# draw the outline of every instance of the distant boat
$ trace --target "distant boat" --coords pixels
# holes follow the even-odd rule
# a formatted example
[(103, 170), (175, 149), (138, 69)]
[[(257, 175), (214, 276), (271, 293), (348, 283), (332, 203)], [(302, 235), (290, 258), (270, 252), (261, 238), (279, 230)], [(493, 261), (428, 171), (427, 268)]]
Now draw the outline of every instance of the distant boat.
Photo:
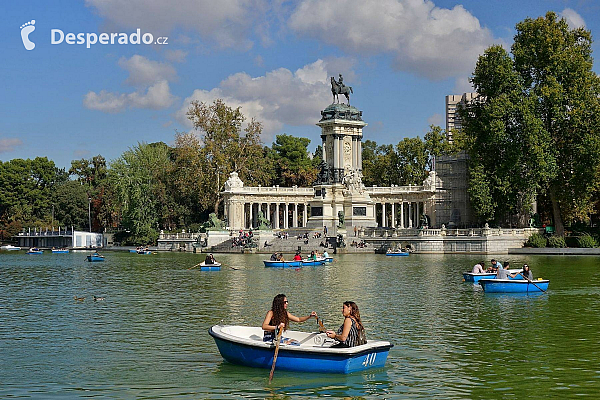
[(302, 267), (302, 261), (274, 261), (264, 260), (263, 262), (265, 266), (265, 267), (286, 268), (295, 268)]
[[(326, 337), (324, 333), (312, 333), (288, 330), (282, 334), (286, 337), (279, 348), (278, 357), (276, 361), (276, 369), (302, 372), (319, 373), (336, 373), (347, 374), (374, 368), (380, 368), (384, 367), (390, 348), (394, 346), (389, 341), (368, 340), (366, 344), (347, 348), (331, 348), (335, 341)], [(259, 327), (216, 325), (210, 328), (209, 333), (214, 339), (223, 358), (231, 363), (268, 369), (272, 367), (273, 363), (275, 345), (271, 341), (263, 342), (263, 330)]]
[(547, 291), (549, 284), (549, 280), (544, 280), (540, 279), (531, 281), (523, 279), (481, 279), (479, 282), (485, 292), (494, 293), (526, 293), (543, 292)]
[(409, 252), (401, 250), (387, 250), (386, 252), (386, 256), (409, 256), (410, 254)]
[(101, 262), (105, 260), (105, 257), (97, 253), (90, 255), (87, 256), (87, 261), (90, 262)]
[(11, 251), (16, 251), (21, 250), (21, 247), (10, 245), (4, 245), (0, 247), (0, 250)]
[(136, 249), (129, 249), (129, 252), (132, 253), (136, 253), (139, 251)]
[(33, 247), (28, 250), (26, 254), (43, 254), (43, 250), (38, 249), (40, 248)]
[(51, 250), (53, 254), (64, 254), (69, 253), (69, 249), (63, 248), (59, 249), (53, 249)]
[(146, 250), (139, 250), (141, 251), (137, 251), (137, 254), (143, 255), (147, 255), (152, 254), (152, 251)]
[(202, 262), (200, 265), (200, 270), (203, 271), (219, 271), (221, 268), (221, 264), (217, 262), (216, 262), (212, 264), (205, 264), (205, 262)]

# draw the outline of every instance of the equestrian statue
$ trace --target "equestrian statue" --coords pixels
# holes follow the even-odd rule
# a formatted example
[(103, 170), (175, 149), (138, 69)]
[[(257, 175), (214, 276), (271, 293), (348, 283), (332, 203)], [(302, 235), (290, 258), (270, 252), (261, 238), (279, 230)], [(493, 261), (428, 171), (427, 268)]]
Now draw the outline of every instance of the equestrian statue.
[(350, 105), (350, 94), (353, 93), (352, 87), (344, 85), (343, 80), (342, 74), (339, 74), (339, 82), (335, 80), (335, 78), (331, 76), (331, 81), (332, 89), (331, 89), (333, 96), (333, 101), (336, 102), (336, 97), (339, 104), (339, 94), (345, 95), (347, 100), (348, 105)]

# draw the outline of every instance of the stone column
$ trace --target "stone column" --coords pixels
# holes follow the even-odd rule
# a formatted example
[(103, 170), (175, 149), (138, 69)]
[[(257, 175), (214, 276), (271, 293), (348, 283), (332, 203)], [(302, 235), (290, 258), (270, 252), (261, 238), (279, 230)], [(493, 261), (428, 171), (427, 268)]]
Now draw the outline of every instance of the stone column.
[(381, 203), (382, 207), (382, 217), (381, 224), (384, 229), (386, 226), (386, 203), (384, 202)]
[(307, 225), (307, 203), (304, 203), (303, 206), (303, 227), (306, 227)]
[(266, 218), (267, 218), (270, 224), (271, 228), (273, 227), (271, 215), (270, 211), (270, 203), (267, 203), (267, 214)]
[(298, 227), (298, 205), (297, 203), (293, 203), (293, 227)]
[(337, 170), (339, 163), (340, 154), (339, 153), (339, 136), (336, 134), (333, 135), (334, 140), (333, 147), (333, 170), (332, 172), (334, 176), (334, 182), (337, 182), (337, 177), (338, 175)]
[(395, 212), (396, 212), (395, 208), (395, 204), (393, 201), (391, 204), (391, 217), (392, 215), (391, 222), (391, 226), (392, 228), (396, 228), (396, 216)]
[(289, 203), (286, 202), (285, 204), (285, 208), (284, 225), (284, 229), (288, 229), (289, 227)]
[(275, 229), (279, 229), (280, 228), (279, 215), (279, 208), (280, 204), (279, 203), (275, 203), (276, 208), (275, 213)]
[(404, 203), (402, 200), (400, 203), (400, 228), (403, 229), (404, 229)]
[(358, 137), (357, 143), (358, 145), (358, 167), (361, 172), (362, 170), (362, 137)]
[(409, 202), (408, 205), (408, 211), (409, 217), (408, 224), (408, 228), (412, 228), (413, 226), (413, 217), (412, 202)]
[(326, 136), (324, 135), (321, 136), (322, 140), (322, 158), (324, 162), (329, 162), (326, 157)]
[(253, 226), (253, 204), (251, 201), (249, 204), (249, 224), (248, 228), (252, 228)]
[(357, 167), (357, 144), (356, 137), (354, 136), (351, 137), (352, 141), (352, 148), (351, 146), (352, 154), (352, 163), (351, 170), (355, 170)]

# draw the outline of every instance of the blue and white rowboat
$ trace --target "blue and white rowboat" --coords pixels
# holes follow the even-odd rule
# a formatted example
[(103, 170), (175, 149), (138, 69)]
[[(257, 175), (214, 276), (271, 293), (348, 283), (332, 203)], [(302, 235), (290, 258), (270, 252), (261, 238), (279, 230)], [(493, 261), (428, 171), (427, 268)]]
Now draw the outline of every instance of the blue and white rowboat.
[(326, 262), (323, 260), (317, 260), (307, 259), (303, 259), (302, 262), (302, 266), (317, 266), (322, 265)]
[(41, 250), (37, 248), (30, 248), (27, 252), (26, 254), (43, 254), (43, 250)]
[(295, 268), (302, 267), (302, 261), (273, 261), (263, 260), (265, 267), (286, 268)]
[[(390, 348), (394, 346), (390, 342), (370, 340), (364, 345), (347, 348), (331, 348), (335, 341), (328, 339), (324, 333), (311, 333), (287, 330), (282, 333), (285, 340), (280, 345), (275, 369), (292, 371), (326, 373), (337, 373), (346, 374), (369, 369), (384, 367)], [(209, 333), (214, 339), (223, 358), (231, 363), (268, 369), (272, 367), (275, 346), (271, 341), (263, 342), (263, 331), (260, 327), (230, 326), (216, 325), (210, 328)]]
[(547, 291), (549, 284), (549, 280), (535, 280), (531, 281), (523, 279), (481, 279), (479, 282), (485, 292), (492, 293), (526, 293), (543, 292)]
[(220, 263), (206, 264), (203, 261), (200, 265), (200, 270), (203, 271), (218, 271), (221, 269), (221, 265)]
[(88, 255), (87, 257), (87, 261), (90, 262), (100, 262), (104, 261), (105, 257), (100, 255)]
[(386, 256), (409, 256), (410, 254), (409, 252), (397, 251), (388, 251), (390, 252), (386, 252)]
[(53, 254), (65, 254), (69, 253), (69, 250), (67, 249), (53, 249), (51, 250)]
[[(495, 279), (496, 275), (495, 272), (476, 273), (468, 272), (464, 272), (463, 277), (465, 282), (478, 283), (482, 279)], [(517, 273), (523, 271), (520, 269), (510, 269), (506, 272), (509, 274)], [(509, 276), (509, 280), (517, 280), (524, 278), (520, 275), (516, 275), (515, 279)]]

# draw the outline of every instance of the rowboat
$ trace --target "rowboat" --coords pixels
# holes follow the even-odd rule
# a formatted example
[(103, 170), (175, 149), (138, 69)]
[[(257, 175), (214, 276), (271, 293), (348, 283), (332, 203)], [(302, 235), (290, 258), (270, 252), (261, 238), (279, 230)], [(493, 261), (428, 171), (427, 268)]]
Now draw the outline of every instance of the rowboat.
[(302, 261), (273, 261), (263, 260), (265, 267), (286, 268), (295, 268), (302, 267)]
[(141, 250), (136, 252), (138, 253), (136, 254), (143, 255), (147, 255), (152, 254), (152, 251), (146, 250)]
[(90, 262), (99, 262), (104, 261), (105, 257), (101, 255), (97, 254), (92, 254), (94, 255), (88, 255), (87, 257), (87, 261)]
[[(369, 340), (366, 344), (348, 348), (331, 348), (335, 341), (329, 338), (323, 333), (311, 333), (288, 330), (283, 333), (276, 363), (276, 369), (302, 372), (335, 373), (347, 374), (368, 369), (384, 367), (390, 348), (394, 346), (388, 341)], [(223, 358), (231, 363), (268, 369), (272, 367), (275, 345), (272, 341), (263, 342), (263, 330), (259, 327), (216, 325), (209, 329), (209, 333), (214, 339)]]
[(309, 259), (302, 259), (302, 266), (315, 266), (322, 265), (326, 262), (325, 261)]
[(410, 254), (409, 252), (403, 251), (393, 251), (389, 250), (386, 252), (386, 256), (409, 256)]
[(129, 249), (129, 252), (132, 253), (136, 253), (139, 251), (136, 249)]
[(320, 261), (324, 262), (325, 263), (329, 263), (333, 262), (333, 257), (318, 257), (317, 260)]
[(549, 280), (540, 279), (531, 281), (523, 279), (481, 279), (479, 282), (485, 292), (494, 293), (521, 293), (544, 292), (548, 289), (549, 284)]
[(216, 262), (212, 264), (205, 264), (205, 262), (202, 262), (200, 265), (200, 270), (203, 271), (217, 271), (221, 269), (221, 264), (217, 262)]
[(0, 250), (11, 251), (16, 251), (21, 250), (21, 247), (10, 245), (4, 245), (0, 247)]
[(37, 248), (30, 248), (27, 252), (26, 254), (43, 254), (43, 250), (41, 250)]
[(53, 249), (51, 250), (53, 254), (64, 254), (69, 253), (69, 249)]
[[(463, 273), (463, 278), (465, 282), (478, 283), (482, 279), (495, 279), (497, 273), (494, 272), (476, 273), (468, 272)], [(517, 273), (523, 271), (520, 269), (509, 269), (507, 274), (512, 274)], [(516, 280), (523, 279), (522, 275), (517, 275), (513, 279), (510, 275), (508, 279), (512, 280)]]

